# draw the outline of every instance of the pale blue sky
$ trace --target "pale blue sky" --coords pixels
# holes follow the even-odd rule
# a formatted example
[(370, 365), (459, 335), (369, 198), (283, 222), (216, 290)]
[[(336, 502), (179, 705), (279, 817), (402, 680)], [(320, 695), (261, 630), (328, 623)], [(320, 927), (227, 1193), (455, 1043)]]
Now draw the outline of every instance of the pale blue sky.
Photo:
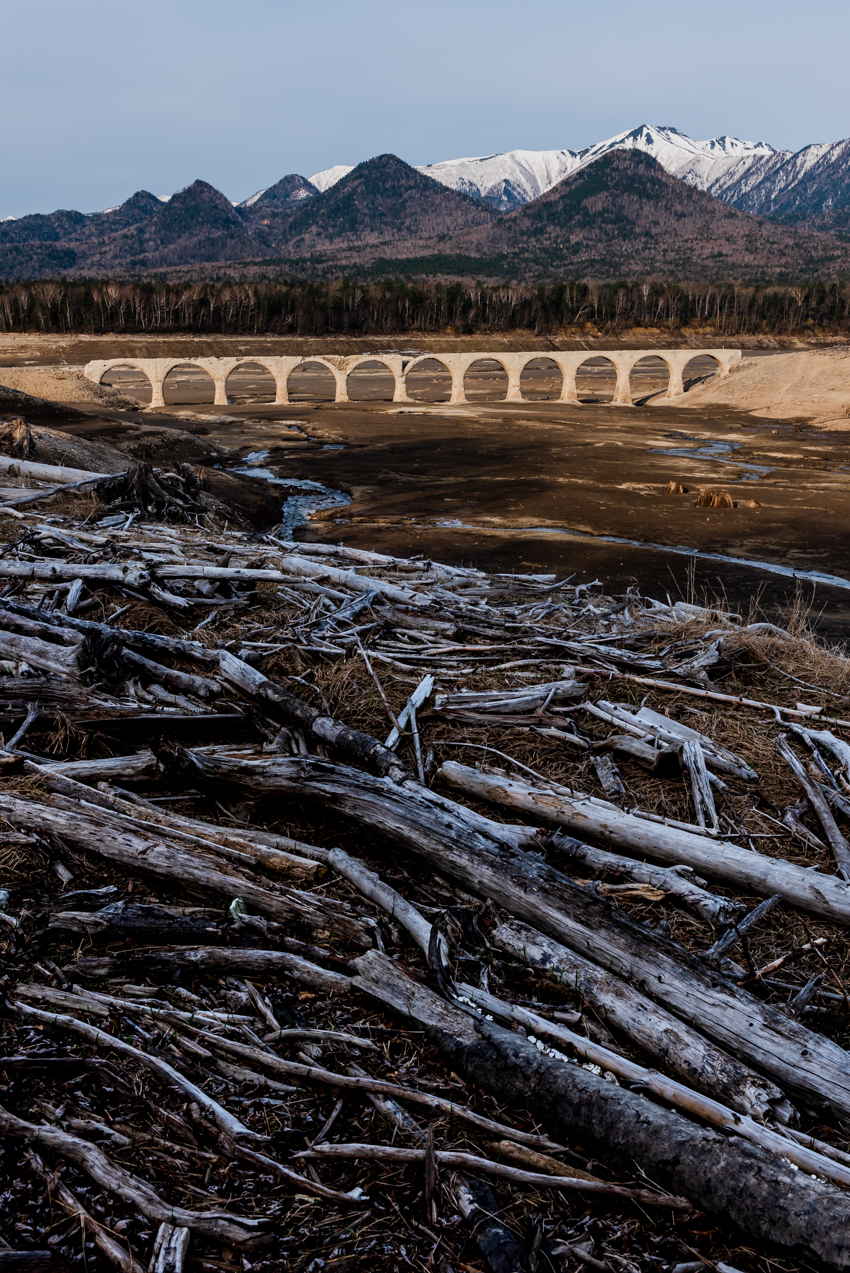
[(850, 96), (847, 85), (850, 9), (846, 0), (821, 0), (816, 6), (788, 0), (643, 0), (511, 0), (358, 0), (230, 0), (0, 0), (0, 217), (63, 207), (92, 211), (120, 202), (140, 187), (165, 195), (201, 176), (237, 200), (293, 171), (303, 175), (391, 150), (413, 164), (511, 149), (579, 148), (641, 123), (672, 124), (698, 139), (725, 133), (791, 148), (850, 136)]

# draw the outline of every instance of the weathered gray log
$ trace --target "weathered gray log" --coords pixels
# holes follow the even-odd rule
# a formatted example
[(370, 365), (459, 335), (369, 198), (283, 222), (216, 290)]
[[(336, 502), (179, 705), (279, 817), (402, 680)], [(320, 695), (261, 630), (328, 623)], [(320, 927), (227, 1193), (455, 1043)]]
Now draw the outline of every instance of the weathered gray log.
[(671, 865), (683, 863), (708, 876), (719, 878), (766, 897), (778, 893), (787, 901), (805, 911), (844, 924), (850, 923), (850, 889), (843, 880), (823, 875), (725, 842), (721, 853), (712, 839), (644, 820), (555, 784), (534, 787), (510, 778), (489, 774), (452, 762), (444, 762), (438, 774), (449, 785), (475, 797), (503, 805), (619, 849), (625, 849)]
[(89, 852), (95, 852), (134, 870), (140, 870), (208, 892), (221, 894), (231, 900), (241, 898), (261, 913), (280, 920), (300, 921), (316, 932), (331, 931), (363, 948), (370, 943), (364, 926), (340, 908), (303, 893), (275, 891), (203, 854), (167, 843), (164, 838), (142, 833), (137, 827), (129, 827), (95, 809), (74, 811), (72, 817), (63, 797), (46, 796), (39, 802), (0, 794), (0, 812), (12, 824), (55, 834)]
[[(71, 778), (89, 797), (91, 793), (84, 786), (85, 782), (109, 781), (117, 777), (137, 779), (158, 777), (159, 769), (155, 756), (150, 750), (145, 749), (131, 756), (108, 757), (60, 762), (46, 762), (41, 765), (33, 764), (30, 771), (59, 778)], [(52, 789), (62, 790), (61, 786)]]
[(549, 703), (582, 699), (586, 691), (584, 684), (573, 679), (562, 680), (529, 685), (512, 690), (498, 690), (475, 692), (455, 692), (438, 695), (435, 700), (434, 711), (438, 714), (454, 718), (465, 713), (522, 715), (544, 711)]
[(706, 766), (704, 753), (698, 742), (687, 738), (682, 745), (682, 758), (689, 775), (692, 797), (698, 825), (715, 833), (719, 828), (719, 822)]
[(393, 752), (371, 736), (352, 729), (308, 704), (228, 652), (222, 650), (219, 654), (219, 667), (225, 679), (262, 705), (264, 711), (282, 724), (301, 730), (321, 744), (332, 747), (348, 759), (364, 765), (378, 773), (387, 775), (399, 782), (414, 779)]
[(218, 918), (212, 916), (176, 915), (161, 907), (125, 900), (114, 902), (96, 911), (73, 911), (62, 905), (61, 895), (57, 902), (62, 909), (51, 911), (48, 929), (81, 933), (91, 937), (101, 934), (108, 936), (122, 936), (131, 940), (152, 943), (166, 942), (174, 945), (184, 942), (191, 944), (229, 939), (230, 933)]
[(176, 1223), (204, 1236), (241, 1245), (268, 1230), (269, 1221), (235, 1215), (226, 1211), (195, 1212), (176, 1206), (162, 1199), (146, 1181), (113, 1162), (95, 1145), (54, 1126), (42, 1124), (38, 1125), (22, 1120), (0, 1107), (0, 1131), (6, 1136), (25, 1140), (60, 1154), (84, 1169), (101, 1188), (113, 1192), (135, 1207), (147, 1218), (157, 1223)]
[(656, 866), (591, 846), (561, 833), (555, 833), (552, 843), (566, 858), (578, 861), (595, 870), (613, 874), (629, 880), (647, 884), (662, 891), (674, 902), (712, 924), (726, 926), (745, 913), (746, 908), (742, 903), (713, 894), (702, 887), (702, 882), (689, 867), (682, 866), (666, 867)]
[(774, 741), (776, 749), (789, 766), (815, 812), (820, 822), (837, 864), (839, 873), (845, 881), (850, 880), (850, 846), (838, 827), (820, 787), (809, 776), (801, 762), (793, 752), (787, 742), (787, 736), (783, 735)]
[(834, 1270), (850, 1269), (850, 1197), (835, 1186), (813, 1179), (772, 1154), (737, 1137), (702, 1128), (682, 1116), (581, 1068), (546, 1056), (521, 1035), (463, 1013), (408, 976), (384, 956), (372, 951), (358, 959), (360, 987), (385, 1007), (409, 1017), (423, 1027), (448, 1064), (499, 1097), (534, 1113), (546, 1125), (554, 1125), (566, 1136), (596, 1143), (606, 1152), (636, 1160), (646, 1173), (668, 1178), (674, 1189), (703, 1209), (726, 1217), (753, 1238), (778, 1244), (798, 1255), (812, 1255)]
[(47, 642), (36, 636), (8, 632), (0, 629), (0, 658), (17, 661), (24, 661), (32, 667), (57, 676), (75, 676), (80, 668), (80, 647)]
[(623, 705), (601, 700), (594, 705), (610, 721), (626, 725), (640, 733), (648, 734), (673, 746), (689, 741), (696, 742), (704, 752), (707, 766), (717, 773), (725, 773), (747, 780), (755, 780), (758, 776), (748, 764), (733, 753), (697, 731), (671, 718), (643, 707), (636, 712), (631, 712)]
[(39, 480), (52, 482), (59, 485), (69, 484), (107, 477), (108, 474), (45, 464), (0, 454), (0, 471), (9, 476), (21, 476)]
[(159, 750), (160, 761), (167, 771), (180, 772), (195, 782), (214, 786), (223, 782), (260, 796), (274, 790), (310, 795), (392, 836), (414, 829), (416, 836), (434, 834), (435, 846), (443, 843), (442, 836), (488, 847), (542, 847), (542, 838), (539, 829), (495, 822), (412, 781), (398, 784), (390, 776), (380, 777), (314, 757), (291, 758), (264, 756), (248, 759), (176, 746)]
[(70, 631), (41, 620), (37, 620), (17, 614), (3, 607), (0, 611), (0, 626), (8, 632), (16, 632), (26, 636), (34, 636), (50, 643), (77, 648), (85, 641), (85, 636), (81, 633)]
[(40, 622), (54, 624), (59, 628), (67, 629), (85, 634), (95, 634), (106, 637), (120, 636), (121, 641), (126, 645), (155, 654), (183, 657), (210, 664), (217, 664), (219, 651), (211, 649), (199, 642), (166, 636), (158, 633), (112, 627), (107, 624), (79, 618), (54, 611), (49, 616), (34, 608), (21, 603), (2, 599), (0, 603), (0, 611), (20, 615)]
[(280, 569), (229, 567), (188, 563), (184, 565), (164, 565), (157, 568), (156, 575), (160, 580), (177, 579), (206, 579), (218, 581), (287, 583), (289, 575), (301, 575), (330, 582), (356, 592), (377, 592), (398, 604), (409, 606), (425, 606), (430, 604), (431, 597), (401, 588), (397, 585), (379, 578), (360, 576), (353, 570), (345, 571), (329, 565), (320, 565), (288, 554), (280, 559)]
[(781, 1090), (720, 1049), (707, 1042), (694, 1028), (685, 1024), (630, 984), (523, 924), (509, 922), (500, 926), (491, 937), (493, 944), (569, 990), (582, 1002), (593, 1008), (608, 1027), (618, 1030), (661, 1064), (662, 1068), (685, 1084), (707, 1092), (734, 1109), (757, 1119), (771, 1118), (787, 1123), (794, 1114)]
[(299, 956), (281, 951), (223, 948), (204, 946), (164, 950), (131, 952), (120, 956), (86, 957), (69, 966), (65, 972), (81, 977), (98, 977), (141, 972), (170, 977), (178, 969), (222, 971), (237, 977), (248, 975), (283, 976), (326, 994), (347, 996), (351, 991), (351, 978), (323, 968)]
[(680, 750), (663, 746), (659, 748), (653, 744), (627, 734), (620, 734), (609, 737), (603, 744), (597, 744), (600, 750), (611, 751), (619, 758), (627, 758), (635, 761), (647, 771), (661, 777), (676, 777), (681, 773), (682, 765)]
[(150, 1273), (182, 1273), (185, 1255), (189, 1244), (190, 1232), (187, 1228), (163, 1222), (160, 1226), (156, 1236), (150, 1263)]
[(150, 572), (134, 563), (116, 563), (112, 564), (69, 562), (53, 559), (42, 562), (27, 562), (3, 558), (0, 562), (0, 577), (49, 582), (73, 582), (77, 577), (89, 582), (112, 583), (134, 588), (145, 587), (150, 581)]
[[(85, 761), (45, 765), (26, 760), (24, 766), (25, 772), (38, 775), (50, 791), (121, 813), (146, 830), (159, 825), (167, 836), (188, 841), (243, 862), (255, 862), (276, 873), (298, 880), (312, 880), (324, 874), (328, 851), (285, 836), (244, 828), (236, 832), (224, 827), (171, 812), (165, 813), (161, 807), (131, 793), (93, 790), (77, 778), (159, 775), (159, 765), (151, 753), (139, 753), (138, 757), (120, 757), (91, 762)], [(102, 769), (114, 762), (116, 768), (109, 774)]]
[(203, 699), (219, 696), (223, 691), (223, 687), (216, 681), (166, 667), (150, 660), (129, 649), (122, 649), (120, 659), (135, 672), (141, 672), (151, 679), (183, 694), (192, 694)]
[[(144, 802), (136, 804), (111, 793), (93, 790), (68, 775), (69, 766), (61, 767), (59, 772), (31, 761), (25, 761), (25, 771), (43, 778), (46, 788), (58, 794), (53, 803), (58, 807), (64, 807), (73, 813), (75, 805), (62, 802), (62, 796), (113, 811), (129, 829), (137, 828), (143, 831), (154, 831), (158, 826), (166, 839), (190, 846), (197, 846), (203, 851), (221, 856), (244, 866), (260, 865), (274, 873), (299, 883), (310, 883), (325, 873), (320, 849), (313, 850), (314, 858), (305, 858), (280, 847), (263, 844), (218, 827), (165, 813), (155, 805)], [(94, 774), (85, 772), (86, 762), (76, 762), (83, 767), (84, 776), (91, 778)], [(287, 844), (295, 843), (280, 837)], [(98, 778), (106, 775), (96, 772)]]
[[(571, 1053), (643, 1092), (670, 1105), (689, 1117), (694, 1117), (724, 1131), (737, 1134), (793, 1163), (802, 1170), (850, 1187), (850, 1165), (832, 1159), (824, 1153), (824, 1146), (815, 1144), (785, 1126), (780, 1133), (763, 1123), (689, 1087), (653, 1068), (642, 1066), (626, 1055), (576, 1032), (564, 1023), (567, 1014), (558, 1013), (559, 1020), (554, 1022), (520, 1005), (508, 1003), (479, 988), (459, 982), (456, 999), (457, 1003), (473, 1005), (483, 1014), (504, 1025), (517, 1023), (526, 1030), (530, 1039), (544, 1040), (547, 1046)], [(547, 939), (536, 933), (538, 943), (546, 943)], [(551, 944), (557, 950), (566, 950), (557, 943)]]
[[(248, 760), (190, 752), (174, 752), (197, 780), (224, 781), (250, 792), (284, 791), (312, 798), (404, 844), (438, 872), (460, 883), (465, 890), (492, 900), (529, 924), (633, 983), (685, 1022), (699, 1022), (700, 1032), (777, 1081), (782, 1086), (850, 1117), (850, 1059), (844, 1049), (731, 983), (675, 943), (635, 923), (603, 899), (578, 886), (535, 854), (520, 851), (535, 844), (530, 828), (501, 825), (417, 786), (400, 788), (392, 782), (314, 758), (268, 758)], [(656, 832), (668, 829), (644, 822), (641, 827)]]

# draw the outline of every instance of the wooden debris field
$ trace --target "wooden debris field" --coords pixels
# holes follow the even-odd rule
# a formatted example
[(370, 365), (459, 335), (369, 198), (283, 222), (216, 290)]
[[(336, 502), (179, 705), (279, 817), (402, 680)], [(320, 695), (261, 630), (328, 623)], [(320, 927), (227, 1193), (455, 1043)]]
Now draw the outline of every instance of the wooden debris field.
[(782, 627), (703, 606), (536, 575), (502, 575), (250, 532), (203, 496), (203, 472), (130, 473), (4, 494), (0, 517), (0, 927), (3, 1044), (0, 1050), (0, 1265), (22, 1252), (49, 1251), (44, 1268), (313, 1273), (323, 1270), (648, 1270), (850, 1268), (850, 1081), (847, 935), (850, 913), (850, 660), (808, 635), (799, 612)]

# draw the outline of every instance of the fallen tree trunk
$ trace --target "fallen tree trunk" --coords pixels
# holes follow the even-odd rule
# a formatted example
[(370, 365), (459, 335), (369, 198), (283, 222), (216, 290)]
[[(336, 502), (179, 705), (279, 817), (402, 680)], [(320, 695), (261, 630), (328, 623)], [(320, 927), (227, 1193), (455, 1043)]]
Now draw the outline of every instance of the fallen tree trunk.
[[(781, 1091), (715, 1046), (625, 982), (559, 946), (562, 955), (558, 980), (569, 987), (586, 1003), (597, 1009), (607, 1024), (619, 1029), (685, 1083), (707, 1090), (736, 1109), (758, 1119), (770, 1117), (786, 1123), (794, 1113)], [(445, 938), (405, 899), (361, 863), (336, 848), (328, 852), (328, 863), (366, 896), (407, 929), (429, 963), (441, 947), (443, 960), (449, 954)], [(502, 1002), (512, 1019), (528, 1028), (525, 1009), (512, 1009)], [(521, 939), (509, 953), (532, 962)], [(529, 942), (546, 940), (529, 929), (522, 929)], [(498, 945), (498, 936), (512, 927), (504, 924), (491, 938)]]
[(648, 1173), (660, 1173), (697, 1206), (728, 1218), (753, 1238), (778, 1244), (798, 1255), (812, 1256), (835, 1270), (850, 1269), (850, 1197), (837, 1187), (815, 1180), (764, 1150), (741, 1139), (700, 1127), (683, 1117), (580, 1067), (548, 1057), (522, 1036), (460, 1011), (414, 980), (384, 956), (372, 951), (357, 960), (359, 988), (386, 1007), (420, 1023), (447, 1063), (500, 1098), (520, 1105), (573, 1139), (580, 1137), (637, 1163)]
[(217, 581), (230, 581), (288, 583), (290, 575), (303, 575), (309, 578), (326, 579), (352, 591), (378, 593), (398, 604), (417, 607), (431, 605), (431, 597), (412, 592), (377, 577), (358, 576), (354, 570), (345, 571), (333, 566), (316, 564), (300, 557), (285, 556), (280, 559), (280, 569), (258, 569), (195, 564), (159, 566), (156, 570), (157, 579), (205, 579)]
[[(241, 759), (175, 750), (170, 754), (199, 781), (226, 782), (249, 792), (284, 791), (310, 797), (404, 844), (433, 868), (476, 895), (490, 899), (533, 926), (627, 980), (670, 1009), (683, 1022), (699, 1022), (700, 1032), (776, 1080), (782, 1086), (850, 1117), (850, 1058), (842, 1048), (733, 984), (673, 942), (632, 921), (605, 900), (578, 886), (535, 854), (520, 851), (535, 844), (530, 828), (500, 825), (415, 785), (400, 788), (392, 782), (314, 758)], [(654, 831), (667, 829), (644, 823)]]
[(24, 661), (32, 667), (53, 675), (68, 677), (74, 676), (79, 672), (81, 647), (50, 643), (36, 636), (8, 632), (0, 629), (0, 658), (9, 660)]
[(106, 478), (109, 474), (40, 463), (0, 454), (0, 471), (10, 476), (20, 476), (54, 483), (62, 485)]
[(106, 624), (54, 612), (47, 615), (33, 607), (4, 599), (0, 601), (0, 610), (23, 616), (42, 623), (86, 634), (95, 634), (109, 638), (119, 637), (125, 645), (155, 653), (187, 658), (211, 664), (217, 664), (219, 651), (207, 647), (199, 642), (167, 636), (158, 633), (112, 627)]
[(181, 968), (218, 970), (240, 978), (249, 975), (273, 976), (283, 975), (320, 992), (333, 995), (346, 995), (351, 993), (351, 978), (320, 967), (299, 956), (280, 951), (222, 948), (205, 946), (166, 950), (132, 952), (120, 956), (92, 957), (81, 959), (66, 969), (67, 973), (82, 977), (97, 977), (144, 972), (168, 977)]
[(71, 797), (63, 806), (74, 812), (75, 803), (97, 806), (116, 814), (116, 824), (126, 823), (129, 829), (137, 828), (146, 832), (160, 827), (164, 838), (185, 844), (249, 867), (258, 864), (271, 872), (301, 883), (313, 883), (327, 872), (319, 860), (302, 857), (286, 850), (244, 839), (212, 824), (195, 823), (191, 820), (165, 814), (154, 805), (144, 803), (136, 804), (110, 793), (92, 790), (84, 784), (68, 777), (67, 770), (58, 773), (52, 769), (46, 771), (33, 761), (25, 761), (25, 771), (43, 776), (46, 787), (60, 796), (52, 802), (58, 806), (63, 804), (61, 797)]
[(220, 670), (225, 679), (261, 705), (266, 713), (284, 725), (304, 731), (319, 743), (333, 748), (346, 758), (399, 782), (413, 781), (412, 776), (392, 751), (370, 735), (352, 729), (296, 697), (227, 651), (220, 651), (219, 656)]
[(168, 668), (130, 650), (121, 648), (119, 657), (132, 672), (142, 673), (150, 679), (179, 693), (192, 694), (202, 699), (219, 696), (224, 690), (219, 683), (206, 678)]
[(574, 833), (672, 865), (683, 863), (708, 876), (719, 878), (766, 897), (779, 893), (785, 900), (807, 912), (844, 924), (850, 923), (850, 889), (843, 880), (828, 876), (724, 842), (722, 853), (712, 839), (642, 819), (554, 784), (536, 788), (502, 775), (488, 774), (451, 761), (443, 764), (438, 774), (448, 785), (479, 799), (490, 801), (570, 829)]
[(591, 846), (564, 834), (556, 834), (552, 843), (566, 858), (580, 862), (591, 868), (649, 885), (660, 890), (675, 903), (714, 925), (724, 926), (732, 923), (747, 910), (742, 903), (710, 893), (694, 879), (691, 868), (683, 866), (665, 867), (656, 866)]
[(0, 561), (0, 577), (51, 582), (72, 582), (78, 578), (87, 581), (117, 584), (139, 589), (150, 583), (150, 571), (137, 565), (125, 563), (105, 564), (73, 562), (66, 562), (57, 559), (43, 562), (28, 562), (6, 559)]
[(97, 816), (97, 810), (70, 810), (61, 797), (46, 796), (41, 803), (0, 794), (0, 813), (12, 824), (55, 834), (86, 851), (95, 852), (134, 870), (147, 872), (203, 891), (221, 894), (230, 900), (241, 898), (260, 912), (279, 920), (300, 922), (316, 932), (332, 932), (362, 948), (370, 944), (365, 927), (352, 917), (308, 894), (274, 891), (198, 852), (176, 847), (105, 816)]

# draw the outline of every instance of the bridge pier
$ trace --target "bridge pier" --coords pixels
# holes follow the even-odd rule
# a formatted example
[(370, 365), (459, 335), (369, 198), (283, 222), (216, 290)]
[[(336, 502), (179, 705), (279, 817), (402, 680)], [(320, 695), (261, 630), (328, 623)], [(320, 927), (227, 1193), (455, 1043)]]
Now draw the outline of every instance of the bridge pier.
[(630, 378), (632, 369), (637, 361), (644, 356), (642, 352), (635, 354), (617, 352), (604, 355), (614, 367), (616, 374), (616, 383), (611, 405), (633, 407)]

